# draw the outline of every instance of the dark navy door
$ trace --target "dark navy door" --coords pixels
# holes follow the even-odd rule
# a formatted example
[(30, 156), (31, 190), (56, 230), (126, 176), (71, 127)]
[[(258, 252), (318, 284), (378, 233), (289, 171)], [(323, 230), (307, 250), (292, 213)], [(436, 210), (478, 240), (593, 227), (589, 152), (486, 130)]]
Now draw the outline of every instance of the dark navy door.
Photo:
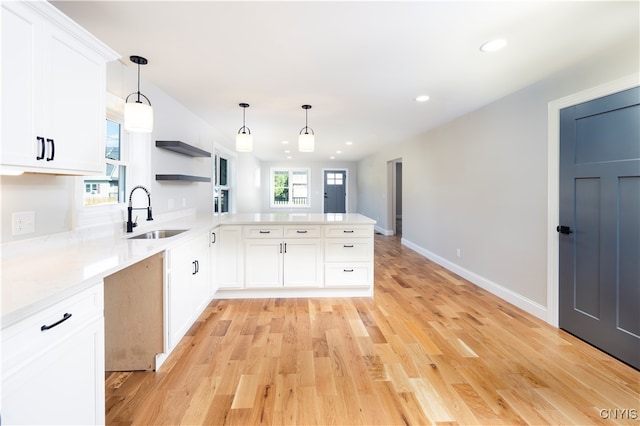
[(324, 170), (324, 213), (346, 213), (346, 171), (342, 170)]
[(560, 282), (559, 305), (559, 321), (560, 327), (636, 368), (640, 368), (640, 88), (635, 88), (560, 110), (560, 217), (559, 278)]

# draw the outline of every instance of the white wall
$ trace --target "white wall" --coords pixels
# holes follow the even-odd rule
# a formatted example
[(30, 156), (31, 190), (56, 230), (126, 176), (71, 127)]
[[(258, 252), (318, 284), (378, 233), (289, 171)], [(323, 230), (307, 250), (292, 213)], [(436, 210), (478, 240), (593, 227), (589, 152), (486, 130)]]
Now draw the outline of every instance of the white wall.
[(268, 190), (268, 181), (266, 187), (262, 177), (262, 164), (253, 155), (246, 153), (238, 153), (236, 163), (237, 171), (236, 180), (237, 184), (235, 192), (236, 202), (236, 213), (257, 213), (261, 211), (261, 197), (262, 191)]
[[(346, 208), (348, 213), (357, 213), (357, 163), (353, 162), (335, 162), (331, 161), (323, 162), (313, 162), (309, 163), (301, 162), (281, 161), (283, 162), (262, 162), (261, 167), (261, 179), (263, 188), (261, 192), (261, 212), (266, 213), (323, 213), (324, 204), (323, 169), (334, 169), (338, 170), (343, 169), (347, 169), (347, 201)], [(272, 208), (270, 205), (270, 174), (272, 168), (310, 168), (311, 192), (311, 200), (309, 208)]]
[(387, 212), (387, 162), (399, 158), (403, 160), (403, 242), (444, 265), (534, 314), (546, 319), (546, 239), (548, 226), (557, 226), (547, 222), (547, 108), (550, 101), (639, 71), (638, 39), (634, 39), (560, 73), (408, 141), (362, 160), (358, 165), (358, 204), (362, 213), (378, 220), (381, 229), (392, 229)]

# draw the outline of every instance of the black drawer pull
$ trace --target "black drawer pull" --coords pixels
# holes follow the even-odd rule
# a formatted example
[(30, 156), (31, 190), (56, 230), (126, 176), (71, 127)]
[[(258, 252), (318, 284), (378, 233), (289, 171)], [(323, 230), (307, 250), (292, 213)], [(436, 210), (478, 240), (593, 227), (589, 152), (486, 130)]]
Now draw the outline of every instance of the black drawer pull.
[(345, 248), (352, 248), (355, 246), (353, 245), (348, 245), (346, 244), (342, 246)]
[(56, 322), (50, 325), (42, 325), (41, 327), (41, 331), (43, 331), (48, 330), (57, 326), (72, 317), (72, 314), (68, 313), (63, 314), (63, 318)]
[(343, 233), (354, 233), (354, 231), (352, 230), (343, 230)]
[(267, 230), (267, 231), (260, 230), (259, 233), (262, 234), (268, 234), (271, 232)]
[(300, 234), (304, 234), (308, 232), (305, 230), (297, 230), (296, 232)]
[(343, 272), (354, 272), (354, 269), (343, 269)]

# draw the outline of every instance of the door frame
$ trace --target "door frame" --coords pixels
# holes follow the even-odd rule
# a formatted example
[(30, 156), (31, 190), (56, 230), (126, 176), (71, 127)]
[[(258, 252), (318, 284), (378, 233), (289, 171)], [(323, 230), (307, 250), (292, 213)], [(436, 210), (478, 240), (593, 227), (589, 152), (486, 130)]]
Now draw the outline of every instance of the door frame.
[(396, 163), (402, 163), (402, 157), (400, 157), (395, 159), (387, 161), (387, 207), (386, 211), (387, 217), (387, 225), (390, 229), (384, 231), (383, 233), (388, 236), (397, 234), (396, 223), (397, 196), (396, 191), (396, 181), (397, 177), (396, 172)]
[(559, 327), (559, 235), (555, 228), (559, 223), (559, 177), (560, 157), (559, 153), (560, 145), (560, 109), (572, 106), (635, 87), (640, 86), (640, 75), (632, 74), (616, 80), (558, 99), (548, 102), (548, 156), (547, 161), (548, 177), (547, 241), (547, 322), (555, 327)]
[[(335, 167), (337, 168), (322, 168), (322, 192), (324, 195), (325, 186), (326, 185), (325, 178), (325, 171), (340, 171), (345, 173), (345, 214), (349, 213), (349, 190), (348, 192), (349, 179), (348, 168)], [(322, 198), (322, 211), (324, 215), (324, 210), (325, 209), (324, 202), (324, 196)]]

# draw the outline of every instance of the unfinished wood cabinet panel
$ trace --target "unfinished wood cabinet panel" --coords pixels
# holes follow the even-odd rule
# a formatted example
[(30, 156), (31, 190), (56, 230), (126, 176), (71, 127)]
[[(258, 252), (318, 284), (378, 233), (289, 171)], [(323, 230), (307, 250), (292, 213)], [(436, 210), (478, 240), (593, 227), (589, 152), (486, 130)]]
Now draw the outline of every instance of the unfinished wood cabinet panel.
[(105, 370), (110, 371), (155, 370), (156, 353), (163, 353), (163, 253), (158, 253), (104, 279), (105, 305), (104, 309), (105, 323)]

